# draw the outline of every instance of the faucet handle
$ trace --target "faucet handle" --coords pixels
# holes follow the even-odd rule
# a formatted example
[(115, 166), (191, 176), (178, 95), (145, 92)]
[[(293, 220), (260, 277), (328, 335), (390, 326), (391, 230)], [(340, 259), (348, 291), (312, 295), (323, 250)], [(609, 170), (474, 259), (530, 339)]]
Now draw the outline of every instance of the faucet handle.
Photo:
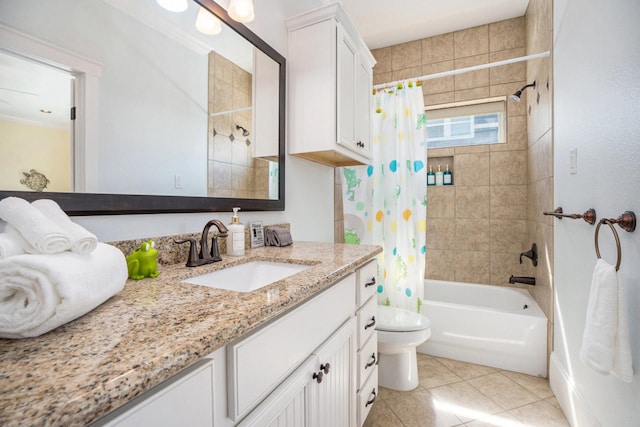
[(196, 240), (193, 238), (187, 238), (189, 239), (173, 240), (177, 244), (190, 243), (189, 254), (188, 259), (186, 265), (187, 267), (191, 267), (200, 265), (200, 261), (197, 253), (196, 246)]

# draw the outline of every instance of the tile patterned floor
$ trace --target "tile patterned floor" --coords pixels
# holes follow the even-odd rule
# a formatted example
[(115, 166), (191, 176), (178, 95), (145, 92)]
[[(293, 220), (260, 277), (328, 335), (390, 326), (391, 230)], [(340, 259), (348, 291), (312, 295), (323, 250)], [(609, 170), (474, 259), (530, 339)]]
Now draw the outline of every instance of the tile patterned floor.
[(419, 387), (409, 392), (399, 392), (381, 387), (379, 397), (373, 406), (364, 427), (407, 427), (411, 426), (434, 427), (468, 426), (473, 427), (563, 427), (569, 426), (548, 384), (548, 380), (519, 373), (422, 354), (418, 354)]

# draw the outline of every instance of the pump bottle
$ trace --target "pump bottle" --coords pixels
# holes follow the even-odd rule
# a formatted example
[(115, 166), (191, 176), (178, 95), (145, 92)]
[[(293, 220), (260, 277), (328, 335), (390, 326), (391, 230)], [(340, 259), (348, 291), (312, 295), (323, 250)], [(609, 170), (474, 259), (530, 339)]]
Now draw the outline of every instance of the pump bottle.
[(228, 225), (227, 250), (227, 255), (234, 256), (243, 256), (245, 249), (245, 229), (242, 223), (240, 222), (237, 214), (240, 209), (239, 207), (233, 207), (233, 215), (231, 221)]

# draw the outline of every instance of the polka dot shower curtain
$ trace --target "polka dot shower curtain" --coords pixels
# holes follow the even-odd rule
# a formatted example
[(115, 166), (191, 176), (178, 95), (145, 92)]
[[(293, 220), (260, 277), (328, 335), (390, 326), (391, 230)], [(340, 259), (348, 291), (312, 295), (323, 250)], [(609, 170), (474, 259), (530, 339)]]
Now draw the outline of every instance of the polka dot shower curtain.
[(378, 258), (378, 303), (419, 311), (423, 294), (423, 282), (425, 265), (426, 233), (426, 140), (423, 92), (420, 83), (405, 81), (394, 87), (374, 93), (372, 121), (372, 163), (368, 166), (343, 168), (342, 180), (345, 227), (345, 243), (380, 244), (384, 250)]

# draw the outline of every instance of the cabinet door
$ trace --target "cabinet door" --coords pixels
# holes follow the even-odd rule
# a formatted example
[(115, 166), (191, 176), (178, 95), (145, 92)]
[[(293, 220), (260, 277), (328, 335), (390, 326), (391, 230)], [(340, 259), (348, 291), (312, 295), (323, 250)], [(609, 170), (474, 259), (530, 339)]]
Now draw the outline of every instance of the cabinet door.
[(357, 152), (359, 150), (356, 139), (356, 113), (355, 96), (357, 88), (356, 83), (357, 45), (353, 40), (344, 30), (342, 26), (338, 23), (337, 28), (337, 95), (338, 101), (337, 110), (337, 142), (344, 147)]
[(338, 426), (354, 426), (356, 421), (355, 368), (355, 320), (351, 319), (347, 322), (328, 340), (316, 351), (318, 362), (316, 375), (322, 374), (322, 381), (311, 388), (312, 396), (311, 416), (313, 420), (317, 420), (317, 426), (321, 427)]
[(356, 67), (356, 81), (355, 104), (356, 146), (359, 148), (361, 153), (366, 156), (370, 156), (371, 149), (370, 144), (372, 100), (372, 70), (370, 65), (362, 61), (359, 54), (358, 58), (359, 60)]
[(168, 427), (181, 425), (211, 427), (213, 423), (213, 371), (213, 360), (206, 359), (189, 368), (142, 395), (95, 423), (94, 426), (111, 426), (126, 427), (151, 426)]

